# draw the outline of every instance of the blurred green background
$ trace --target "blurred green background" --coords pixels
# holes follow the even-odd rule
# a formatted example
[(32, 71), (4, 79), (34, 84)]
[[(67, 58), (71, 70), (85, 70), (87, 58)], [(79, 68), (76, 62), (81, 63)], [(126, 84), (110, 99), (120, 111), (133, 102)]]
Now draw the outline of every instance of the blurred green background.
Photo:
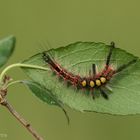
[[(140, 1), (136, 0), (96, 0), (35, 0), (0, 0), (0, 38), (13, 34), (17, 39), (16, 50), (7, 65), (21, 61), (41, 51), (40, 44), (47, 44), (43, 47), (49, 46), (54, 48), (56, 47), (63, 46), (76, 41), (90, 41), (110, 43), (111, 41), (115, 41), (117, 46), (140, 57), (140, 44), (139, 40), (140, 34)], [(94, 113), (80, 113), (66, 107), (71, 120), (70, 126), (68, 126), (63, 112), (59, 108), (51, 106), (41, 102), (35, 97), (31, 93), (29, 90), (21, 85), (17, 85), (9, 89), (8, 97), (9, 101), (22, 116), (31, 123), (34, 128), (43, 136), (45, 140), (140, 140), (140, 115), (134, 116), (113, 116)], [(34, 139), (15, 119), (4, 107), (0, 107), (0, 135), (5, 133), (8, 137), (0, 137), (0, 140), (32, 140)], [(21, 70), (16, 68), (8, 72), (14, 79), (22, 79), (27, 78)]]

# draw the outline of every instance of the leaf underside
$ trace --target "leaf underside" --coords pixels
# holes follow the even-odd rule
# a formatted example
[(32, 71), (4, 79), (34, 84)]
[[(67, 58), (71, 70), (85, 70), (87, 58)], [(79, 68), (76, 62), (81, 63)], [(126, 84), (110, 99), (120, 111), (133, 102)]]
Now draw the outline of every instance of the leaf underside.
[(26, 80), (22, 81), (21, 82), (27, 86), (28, 86), (29, 89), (40, 99), (44, 102), (45, 102), (51, 105), (55, 105), (60, 107), (64, 113), (66, 117), (68, 123), (69, 125), (69, 117), (67, 113), (63, 107), (60, 101), (57, 100), (55, 96), (50, 92), (52, 91), (50, 91), (44, 87), (35, 82), (31, 81), (26, 81), (28, 80), (24, 81)]
[(55, 101), (56, 99), (54, 98), (56, 97), (52, 95), (54, 94), (50, 94), (52, 93), (47, 89), (35, 82), (31, 81), (23, 81), (21, 82), (28, 86), (31, 91), (39, 98), (43, 101), (51, 105), (60, 105)]
[(7, 61), (13, 52), (15, 47), (15, 44), (16, 40), (14, 36), (10, 36), (5, 38), (1, 40), (0, 41), (0, 67), (2, 67)]
[[(109, 100), (106, 100), (100, 95), (98, 90), (93, 91), (99, 96), (93, 100), (91, 96), (86, 91), (80, 90), (77, 91), (73, 86), (67, 87), (65, 82), (59, 80), (58, 76), (54, 75), (48, 64), (43, 61), (42, 57), (42, 53), (40, 53), (35, 55), (24, 61), (24, 63), (37, 65), (42, 66), (49, 68), (50, 70), (46, 71), (35, 69), (24, 68), (25, 73), (34, 81), (42, 85), (50, 91), (58, 100), (72, 108), (79, 111), (90, 111), (117, 115), (138, 114), (140, 113), (140, 83), (139, 79), (140, 75), (140, 60), (138, 59), (136, 63), (128, 67), (124, 70), (117, 74), (113, 76), (111, 80), (106, 85), (112, 89), (112, 93), (108, 93), (109, 95)], [(53, 58), (56, 62), (68, 71), (74, 74), (78, 74), (82, 77), (83, 76), (88, 76), (92, 65), (94, 63), (96, 64), (98, 72), (102, 71), (105, 65), (106, 60), (110, 47), (110, 46), (103, 43), (85, 42), (76, 42), (65, 47), (61, 47), (56, 49), (51, 49), (47, 51)], [(110, 64), (115, 69), (122, 65), (127, 63), (132, 60), (138, 58), (130, 54), (125, 51), (118, 48), (114, 48)], [(45, 99), (45, 94), (44, 97)]]

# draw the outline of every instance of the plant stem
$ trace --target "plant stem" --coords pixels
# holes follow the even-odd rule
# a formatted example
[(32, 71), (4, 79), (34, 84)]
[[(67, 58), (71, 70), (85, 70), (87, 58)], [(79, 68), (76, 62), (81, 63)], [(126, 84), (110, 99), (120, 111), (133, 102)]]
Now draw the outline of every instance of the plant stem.
[(42, 140), (44, 139), (40, 136), (39, 135), (31, 126), (30, 123), (29, 123), (21, 117), (18, 113), (19, 112), (16, 112), (12, 106), (8, 103), (6, 99), (4, 99), (4, 101), (0, 104), (7, 108), (12, 115), (27, 129), (34, 137), (36, 140)]
[(8, 70), (14, 67), (23, 67), (36, 69), (45, 70), (49, 70), (49, 69), (41, 66), (28, 64), (17, 63), (15, 64), (10, 65), (4, 69), (0, 75), (0, 84), (2, 81), (4, 76)]

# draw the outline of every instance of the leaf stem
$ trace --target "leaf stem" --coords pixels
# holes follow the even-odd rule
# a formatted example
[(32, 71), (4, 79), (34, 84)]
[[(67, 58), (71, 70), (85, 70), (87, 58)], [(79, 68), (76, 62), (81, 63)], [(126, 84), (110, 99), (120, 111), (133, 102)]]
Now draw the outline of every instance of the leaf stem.
[(36, 69), (45, 70), (49, 70), (49, 69), (44, 67), (35, 65), (27, 64), (19, 63), (14, 64), (10, 65), (4, 69), (0, 75), (0, 83), (2, 83), (3, 78), (7, 71), (12, 68), (15, 67), (24, 67)]
[(44, 139), (40, 136), (39, 135), (31, 126), (31, 124), (29, 123), (20, 116), (9, 103), (8, 103), (6, 99), (4, 99), (4, 101), (0, 104), (7, 108), (12, 115), (27, 129), (34, 137), (36, 140), (42, 140)]
[(10, 87), (12, 85), (19, 83), (23, 83), (22, 80), (17, 80), (12, 82), (11, 82), (6, 85), (6, 89)]

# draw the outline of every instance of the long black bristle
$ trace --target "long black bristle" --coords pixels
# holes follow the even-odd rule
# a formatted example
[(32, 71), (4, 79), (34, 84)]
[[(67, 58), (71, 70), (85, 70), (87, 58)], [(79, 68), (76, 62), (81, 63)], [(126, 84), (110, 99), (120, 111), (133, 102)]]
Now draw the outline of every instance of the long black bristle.
[(103, 97), (107, 100), (108, 100), (108, 96), (105, 91), (101, 88), (100, 87), (100, 92)]
[(114, 72), (117, 73), (125, 69), (131, 65), (135, 63), (136, 63), (137, 59), (133, 59), (133, 60), (128, 62), (128, 63), (123, 65), (118, 68), (116, 68), (118, 69)]
[(96, 65), (94, 64), (92, 64), (92, 68), (93, 76), (97, 75), (96, 74)]
[(110, 61), (113, 49), (115, 48), (115, 43), (113, 42), (111, 42), (109, 53), (107, 57), (106, 66), (109, 66)]

